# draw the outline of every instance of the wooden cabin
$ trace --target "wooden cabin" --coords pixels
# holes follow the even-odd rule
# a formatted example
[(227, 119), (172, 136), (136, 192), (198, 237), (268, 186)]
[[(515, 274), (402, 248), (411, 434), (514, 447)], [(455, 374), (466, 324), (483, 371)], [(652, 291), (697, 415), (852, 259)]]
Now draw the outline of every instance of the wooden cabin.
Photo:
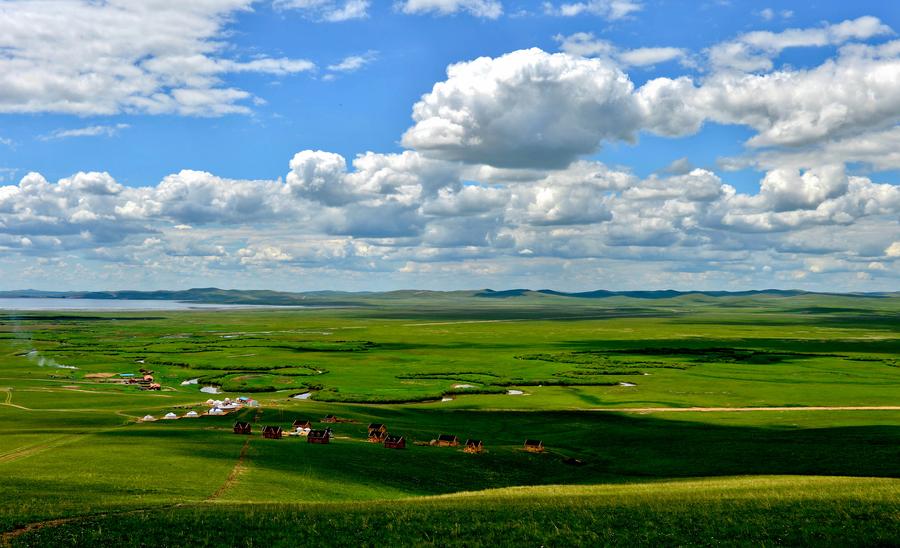
[(330, 430), (311, 430), (307, 437), (307, 442), (317, 444), (327, 444), (330, 442), (331, 434)]
[(250, 423), (246, 422), (239, 422), (234, 423), (234, 433), (237, 434), (248, 435), (252, 433), (252, 427)]
[(544, 452), (544, 446), (541, 440), (535, 440), (529, 439), (525, 441), (524, 448), (525, 451), (536, 453)]
[(394, 449), (406, 449), (406, 442), (404, 436), (394, 435), (387, 435), (384, 440), (384, 447)]
[(281, 439), (283, 436), (283, 429), (279, 426), (265, 426), (262, 431), (264, 438), (269, 439)]
[(484, 446), (482, 440), (472, 439), (467, 439), (464, 448), (464, 452), (469, 453), (482, 453), (484, 450)]
[(312, 427), (311, 422), (308, 420), (297, 419), (293, 421), (292, 425), (294, 429), (300, 428), (307, 429), (311, 429)]
[(375, 443), (381, 443), (386, 438), (388, 434), (387, 429), (385, 425), (380, 423), (373, 423), (368, 425), (368, 441)]
[(327, 416), (321, 420), (321, 422), (326, 423), (335, 423), (339, 421), (335, 415), (329, 415)]
[(458, 439), (455, 435), (443, 434), (438, 437), (437, 446), (442, 447), (456, 447), (460, 444)]

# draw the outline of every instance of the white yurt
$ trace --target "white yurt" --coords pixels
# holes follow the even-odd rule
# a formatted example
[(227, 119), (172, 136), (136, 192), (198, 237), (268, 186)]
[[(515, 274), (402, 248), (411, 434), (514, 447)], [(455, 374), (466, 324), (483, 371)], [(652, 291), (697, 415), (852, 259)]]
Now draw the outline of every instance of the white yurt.
[(166, 420), (170, 420), (177, 419), (178, 417), (175, 413), (171, 412), (168, 412), (163, 418)]
[(185, 414), (185, 418), (195, 418), (199, 417), (199, 414), (195, 411), (192, 410)]
[(140, 419), (144, 422), (152, 422), (157, 420), (156, 418), (151, 415), (147, 415)]
[(215, 407), (211, 409), (210, 408), (209, 415), (223, 415), (224, 411), (219, 408)]

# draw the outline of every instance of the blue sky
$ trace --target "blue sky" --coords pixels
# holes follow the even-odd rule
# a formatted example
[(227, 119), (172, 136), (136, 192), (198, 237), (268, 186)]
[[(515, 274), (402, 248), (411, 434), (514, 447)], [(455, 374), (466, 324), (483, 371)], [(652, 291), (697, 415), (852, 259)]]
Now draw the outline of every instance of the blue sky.
[[(541, 2), (506, 2), (505, 11), (513, 15), (494, 19), (476, 18), (462, 13), (451, 16), (409, 15), (398, 12), (389, 1), (372, 3), (367, 18), (334, 23), (318, 22), (295, 10), (276, 9), (270, 4), (256, 3), (252, 12), (237, 13), (228, 28), (234, 33), (229, 48), (236, 56), (249, 57), (259, 54), (309, 59), (324, 68), (348, 57), (377, 50), (377, 59), (364, 68), (331, 81), (321, 81), (326, 70), (286, 77), (250, 74), (227, 77), (227, 83), (248, 90), (268, 103), (254, 108), (253, 114), (215, 118), (141, 115), (81, 116), (45, 114), (2, 115), (3, 136), (16, 142), (15, 148), (0, 147), (0, 164), (58, 179), (79, 171), (108, 171), (126, 185), (150, 184), (183, 168), (206, 170), (228, 178), (283, 177), (287, 159), (297, 150), (321, 148), (351, 157), (363, 151), (397, 152), (399, 137), (410, 124), (410, 106), (440, 80), (451, 63), (533, 47), (555, 52), (560, 47), (554, 36), (588, 31), (623, 48), (673, 46), (696, 52), (746, 31), (818, 26), (822, 21), (836, 22), (864, 14), (876, 16), (900, 29), (898, 10), (883, 2), (803, 2), (771, 3), (772, 9), (790, 9), (793, 16), (765, 21), (760, 2), (710, 2), (652, 2), (630, 18), (609, 21), (599, 16), (562, 17), (544, 14)], [(713, 165), (718, 156), (737, 154), (748, 131), (738, 127), (715, 127), (676, 145), (665, 139), (643, 138), (645, 146), (610, 146), (597, 157), (606, 162), (627, 164), (640, 173), (650, 173), (685, 155), (698, 165)], [(129, 123), (115, 138), (39, 140), (54, 130)], [(666, 62), (652, 67), (632, 69), (629, 73), (637, 86), (652, 77), (691, 74), (676, 62)], [(833, 48), (805, 48), (784, 54), (783, 61), (801, 66), (818, 62), (833, 52)], [(515, 15), (525, 9), (529, 15)]]
[[(121, 0), (60, 2), (0, 0), (0, 68), (7, 76), (0, 78), (0, 269), (3, 288), (140, 288), (220, 285), (287, 289), (524, 286), (566, 289), (803, 287), (832, 290), (897, 290), (899, 244), (896, 161), (889, 156), (900, 115), (891, 102), (900, 95), (896, 46), (900, 12), (888, 2), (784, 2), (609, 0), (518, 1), (514, 0), (279, 0), (205, 0), (192, 7), (156, 0), (138, 9)], [(433, 128), (463, 130), (466, 143), (447, 145)], [(357, 155), (368, 152), (381, 168), (349, 165)], [(463, 62), (462, 76), (448, 76), (447, 67)], [(665, 91), (670, 102), (649, 94), (653, 85)], [(703, 185), (711, 189), (699, 199), (689, 190)], [(333, 163), (340, 155), (348, 164), (343, 171)], [(32, 172), (44, 182), (29, 185)]]

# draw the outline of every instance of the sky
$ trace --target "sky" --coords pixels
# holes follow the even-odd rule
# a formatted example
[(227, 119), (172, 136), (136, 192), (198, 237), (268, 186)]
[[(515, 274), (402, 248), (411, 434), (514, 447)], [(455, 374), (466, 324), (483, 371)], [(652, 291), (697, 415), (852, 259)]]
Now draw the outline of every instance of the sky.
[(884, 1), (569, 0), (0, 0), (0, 288), (56, 290), (226, 288), (300, 291), (491, 288), (736, 290), (778, 288), (848, 291), (900, 291), (900, 9)]

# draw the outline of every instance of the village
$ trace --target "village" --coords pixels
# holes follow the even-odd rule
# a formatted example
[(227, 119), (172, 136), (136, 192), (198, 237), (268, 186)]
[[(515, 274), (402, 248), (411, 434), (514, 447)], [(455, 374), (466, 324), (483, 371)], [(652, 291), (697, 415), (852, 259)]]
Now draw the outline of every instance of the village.
[[(309, 444), (328, 444), (336, 437), (332, 426), (316, 428), (310, 419), (294, 419), (289, 427), (277, 425), (264, 425), (261, 430), (262, 439), (276, 440), (293, 437), (306, 439)], [(180, 416), (174, 412), (168, 412), (160, 419), (148, 414), (139, 420), (144, 423), (151, 423), (159, 420), (170, 421), (181, 419), (193, 419), (205, 416), (222, 416), (247, 408), (260, 408), (259, 402), (248, 397), (242, 396), (234, 399), (228, 398), (217, 400), (209, 399), (204, 403), (210, 407), (208, 411), (200, 413), (192, 409)], [(485, 444), (481, 439), (467, 438), (463, 444), (460, 438), (452, 434), (441, 434), (429, 441), (414, 441), (414, 445), (449, 448), (462, 448), (463, 453), (478, 454), (485, 452)], [(407, 439), (404, 435), (390, 433), (386, 424), (380, 423), (372, 423), (367, 426), (366, 442), (380, 444), (389, 449), (407, 449)], [(522, 447), (523, 451), (531, 453), (543, 453), (545, 449), (543, 441), (534, 439), (526, 439)], [(242, 420), (233, 424), (233, 433), (237, 435), (253, 435), (253, 423)], [(355, 420), (342, 418), (329, 414), (317, 422), (321, 424), (333, 425), (339, 423), (356, 424)]]

